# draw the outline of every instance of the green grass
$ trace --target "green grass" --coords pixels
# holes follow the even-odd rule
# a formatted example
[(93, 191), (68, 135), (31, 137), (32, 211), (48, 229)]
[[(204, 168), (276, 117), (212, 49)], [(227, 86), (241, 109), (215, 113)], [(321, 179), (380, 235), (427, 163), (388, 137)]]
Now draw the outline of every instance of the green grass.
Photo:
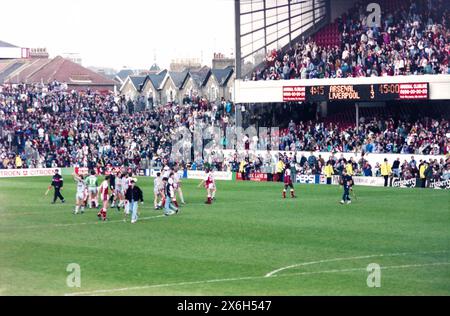
[[(281, 185), (276, 183), (250, 183), (222, 182), (218, 184), (217, 202), (211, 206), (203, 205), (205, 191), (196, 187), (198, 181), (185, 181), (184, 192), (187, 204), (179, 215), (170, 217), (156, 217), (163, 213), (152, 209), (152, 178), (140, 178), (138, 183), (143, 190), (146, 201), (140, 208), (142, 217), (148, 218), (133, 225), (121, 221), (122, 215), (113, 210), (109, 211), (110, 222), (99, 223), (94, 210), (82, 215), (72, 215), (75, 185), (67, 178), (64, 192), (67, 204), (50, 205), (50, 197), (43, 197), (49, 178), (0, 179), (0, 295), (55, 295), (129, 288), (121, 291), (93, 292), (100, 295), (450, 295), (450, 217), (448, 192), (432, 190), (357, 187), (358, 200), (352, 205), (340, 206), (341, 188), (333, 186), (296, 186), (298, 199), (281, 200)], [(68, 263), (78, 263), (81, 268), (81, 288), (68, 288), (66, 283)], [(381, 288), (369, 288), (366, 283), (368, 275), (366, 268), (371, 262), (381, 265)], [(267, 273), (283, 267), (321, 260), (325, 262), (300, 266), (281, 271), (273, 277), (264, 278)], [(381, 254), (385, 255), (366, 258), (352, 258)]]

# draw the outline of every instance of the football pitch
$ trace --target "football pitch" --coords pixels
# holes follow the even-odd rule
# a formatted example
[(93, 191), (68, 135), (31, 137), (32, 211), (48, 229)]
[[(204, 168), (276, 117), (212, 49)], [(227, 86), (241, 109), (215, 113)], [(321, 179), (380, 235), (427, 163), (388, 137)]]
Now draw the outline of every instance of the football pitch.
[[(96, 210), (88, 210), (84, 215), (73, 215), (76, 184), (66, 175), (63, 193), (67, 204), (50, 204), (53, 192), (44, 197), (50, 178), (0, 179), (0, 295), (271, 295), (450, 295), (450, 217), (448, 192), (435, 190), (356, 187), (357, 200), (351, 205), (339, 205), (343, 189), (336, 186), (296, 185), (297, 199), (281, 199), (281, 183), (218, 182), (217, 202), (210, 206), (204, 204), (205, 193), (203, 188), (197, 188), (199, 181), (190, 180), (183, 183), (186, 204), (177, 216), (163, 217), (161, 211), (153, 210), (152, 178), (139, 178), (138, 185), (143, 189), (145, 202), (140, 208), (140, 221), (136, 224), (124, 223), (122, 213), (110, 208), (108, 222), (98, 222)], [(79, 266), (80, 287), (69, 287), (67, 283), (73, 270), (66, 270), (71, 262)], [(366, 268), (373, 263), (376, 270)]]

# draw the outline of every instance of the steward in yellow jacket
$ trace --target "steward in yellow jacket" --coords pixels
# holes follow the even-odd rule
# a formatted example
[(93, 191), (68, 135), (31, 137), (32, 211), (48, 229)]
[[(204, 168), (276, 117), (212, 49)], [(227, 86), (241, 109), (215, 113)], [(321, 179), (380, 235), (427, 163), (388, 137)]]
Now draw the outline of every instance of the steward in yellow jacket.
[(384, 162), (382, 163), (380, 168), (381, 174), (384, 178), (384, 186), (387, 187), (388, 185), (388, 181), (389, 177), (392, 173), (391, 167), (389, 164), (387, 159), (384, 159)]

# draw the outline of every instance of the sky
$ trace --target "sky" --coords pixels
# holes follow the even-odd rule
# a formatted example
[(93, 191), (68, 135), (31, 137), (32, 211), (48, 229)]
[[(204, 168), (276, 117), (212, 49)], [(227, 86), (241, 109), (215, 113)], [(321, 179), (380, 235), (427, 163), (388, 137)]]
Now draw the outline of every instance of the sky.
[(22, 47), (37, 48), (45, 47), (52, 57), (69, 53), (78, 53), (84, 66), (110, 67), (119, 70), (124, 67), (142, 69), (148, 69), (153, 64), (156, 54), (156, 61), (161, 68), (168, 68), (172, 58), (203, 58), (203, 64), (210, 65), (214, 52), (220, 52), (229, 57), (234, 51), (234, 0), (56, 0), (4, 0), (0, 7), (1, 16), (0, 23), (0, 40)]

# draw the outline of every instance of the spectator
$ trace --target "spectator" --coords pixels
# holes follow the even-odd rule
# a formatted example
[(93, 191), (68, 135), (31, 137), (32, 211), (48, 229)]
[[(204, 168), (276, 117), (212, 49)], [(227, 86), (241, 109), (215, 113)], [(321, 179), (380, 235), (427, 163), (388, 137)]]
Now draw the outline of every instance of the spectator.
[(400, 158), (397, 158), (394, 162), (392, 166), (392, 171), (394, 176), (398, 178), (399, 176), (400, 178)]
[[(251, 80), (264, 80), (328, 78), (359, 77), (428, 74), (444, 74), (449, 73), (448, 60), (449, 49), (448, 34), (448, 24), (449, 8), (445, 1), (436, 1), (431, 8), (424, 5), (427, 0), (413, 0), (420, 2), (421, 11), (408, 10), (408, 6), (404, 6), (398, 1), (393, 1), (397, 8), (386, 15), (382, 15), (381, 28), (368, 28), (359, 12), (368, 4), (364, 1), (358, 3), (345, 15), (345, 19), (340, 18), (338, 28), (341, 32), (340, 45), (332, 46), (321, 46), (316, 43), (313, 38), (304, 39), (298, 43), (292, 43), (292, 47), (285, 52), (273, 50), (266, 55), (266, 68), (252, 73)], [(412, 5), (416, 3), (409, 1)]]

